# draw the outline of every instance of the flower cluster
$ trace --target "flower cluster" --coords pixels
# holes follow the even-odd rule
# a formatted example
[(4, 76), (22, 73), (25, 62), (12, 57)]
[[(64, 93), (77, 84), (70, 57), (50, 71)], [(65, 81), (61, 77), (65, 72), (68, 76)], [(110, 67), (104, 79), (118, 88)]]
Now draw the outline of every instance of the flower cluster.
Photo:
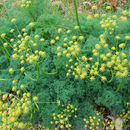
[(21, 0), (19, 4), (20, 4), (21, 8), (27, 8), (31, 6), (32, 2), (31, 0)]
[[(107, 33), (103, 33), (105, 34), (101, 34), (99, 38), (100, 40), (100, 42), (96, 44), (94, 49), (92, 51), (92, 55), (90, 56), (82, 55), (81, 57), (81, 47), (83, 40), (84, 42), (84, 37), (82, 36), (72, 36), (72, 38), (70, 39), (66, 37), (64, 39), (64, 43), (59, 46), (57, 46), (57, 55), (60, 59), (61, 56), (65, 56), (68, 60), (68, 62), (66, 65), (66, 67), (68, 70), (66, 74), (67, 77), (71, 75), (73, 75), (77, 80), (77, 78), (91, 80), (89, 81), (94, 81), (98, 75), (99, 78), (100, 76), (101, 81), (104, 82), (108, 82), (112, 80), (114, 76), (116, 76), (122, 78), (126, 77), (128, 74), (128, 69), (129, 63), (128, 61), (126, 52), (123, 51), (126, 45), (128, 40), (130, 40), (130, 36), (127, 36), (123, 37), (127, 40), (123, 43), (118, 43), (119, 38), (120, 39), (119, 35), (114, 38), (117, 40), (117, 43), (116, 43), (112, 45), (107, 43), (106, 40)], [(110, 78), (110, 74), (111, 75), (111, 79), (109, 79), (107, 78), (108, 74)]]
[(105, 19), (104, 18), (100, 21), (101, 27), (105, 29), (106, 30), (112, 31), (111, 32), (111, 33), (116, 29), (114, 28), (118, 28), (117, 21), (118, 20), (116, 15), (112, 15), (114, 16), (110, 16)]
[[(29, 92), (25, 92), (23, 91), (24, 87), (24, 85), (21, 85), (21, 90), (19, 89), (15, 86), (13, 86), (12, 91), (11, 93), (7, 93), (1, 92), (0, 105), (0, 112), (1, 120), (2, 124), (0, 124), (0, 129), (10, 129), (14, 130), (18, 128), (21, 129), (30, 128), (32, 125), (29, 118), (27, 121), (28, 116), (30, 116), (30, 112), (32, 111), (34, 102), (35, 102), (39, 99), (37, 97), (33, 97), (33, 99), (31, 98), (31, 94)], [(16, 80), (13, 80), (13, 85), (16, 85)]]
[[(52, 122), (50, 123), (55, 125), (55, 130), (58, 130), (60, 128), (71, 128), (72, 126), (69, 122), (73, 115), (76, 114), (77, 108), (76, 109), (73, 105), (69, 104), (65, 107), (63, 104), (62, 107), (65, 108), (58, 113), (59, 114), (53, 113), (53, 121), (50, 121)], [(73, 116), (76, 118), (77, 118), (77, 115)]]
[(101, 116), (99, 112), (96, 112), (96, 115), (92, 117), (93, 116), (89, 116), (89, 118), (88, 119), (84, 118), (83, 120), (85, 123), (84, 127), (89, 129), (90, 130), (98, 130), (102, 123), (102, 121)]
[(129, 121), (130, 117), (130, 111), (128, 109), (127, 111), (123, 110), (122, 109), (122, 113), (119, 115), (117, 116), (119, 116), (123, 119), (123, 123), (125, 123)]
[[(38, 43), (42, 48), (42, 41), (43, 43), (45, 39), (43, 38), (41, 38), (41, 40), (39, 35), (36, 35), (32, 36), (28, 34), (25, 28), (24, 28), (20, 31), (18, 31), (18, 35), (16, 37), (18, 38), (14, 39), (10, 39), (9, 41), (5, 38), (6, 34), (1, 34), (1, 38), (3, 39), (3, 47), (6, 48), (9, 46), (13, 49), (12, 60), (17, 60), (20, 64), (20, 70), (21, 72), (25, 71), (25, 70), (28, 65), (28, 63), (31, 64), (35, 65), (41, 58), (45, 58), (46, 54), (46, 52), (38, 49), (40, 47), (37, 47)], [(10, 71), (8, 72), (12, 74), (14, 71), (13, 67), (8, 70)], [(13, 35), (15, 30), (15, 29), (11, 29), (10, 31)], [(34, 26), (34, 23), (30, 23), (29, 26), (32, 27)], [(10, 20), (13, 22), (14, 22), (17, 20), (15, 19)], [(5, 41), (7, 42), (4, 42)]]

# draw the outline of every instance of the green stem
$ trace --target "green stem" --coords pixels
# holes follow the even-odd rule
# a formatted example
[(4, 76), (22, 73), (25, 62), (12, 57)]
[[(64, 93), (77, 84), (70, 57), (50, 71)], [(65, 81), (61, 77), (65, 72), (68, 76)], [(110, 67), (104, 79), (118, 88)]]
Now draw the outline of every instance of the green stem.
[(112, 82), (112, 81), (114, 77), (113, 71), (111, 69), (112, 76), (110, 80), (109, 79), (108, 83)]
[(76, 0), (74, 0), (74, 5), (76, 17), (77, 23), (79, 27), (81, 32), (82, 32), (80, 25), (78, 14), (77, 7)]
[(39, 80), (39, 76), (40, 74), (38, 66), (36, 66), (37, 68), (37, 80)]
[(55, 75), (59, 72), (57, 71), (53, 73), (48, 73), (43, 70), (39, 65), (39, 64), (36, 63), (36, 65), (43, 74), (48, 75)]
[(20, 32), (17, 25), (15, 24), (17, 23), (14, 23), (15, 27), (20, 35), (22, 34)]
[(8, 80), (10, 79), (0, 79), (0, 81), (3, 81)]
[(123, 77), (116, 91), (117, 92), (122, 91), (122, 86), (124, 79)]
[(34, 103), (38, 111), (39, 111), (39, 107), (37, 103), (36, 102)]
[(4, 48), (0, 46), (0, 48), (5, 55), (6, 56), (8, 56), (7, 57), (10, 61), (10, 58), (8, 54), (7, 53), (7, 51), (6, 53)]
[(51, 104), (52, 103), (57, 104), (57, 102), (37, 102), (37, 104), (47, 104), (47, 103)]
[(4, 40), (8, 43), (10, 47), (13, 48), (13, 46), (9, 43), (11, 42), (8, 42), (8, 40), (4, 38), (2, 38), (4, 39), (0, 41), (3, 43), (4, 43), (3, 40)]
[(24, 72), (25, 75), (29, 78), (34, 81), (38, 81), (37, 80), (33, 78), (28, 75), (26, 75), (28, 74)]

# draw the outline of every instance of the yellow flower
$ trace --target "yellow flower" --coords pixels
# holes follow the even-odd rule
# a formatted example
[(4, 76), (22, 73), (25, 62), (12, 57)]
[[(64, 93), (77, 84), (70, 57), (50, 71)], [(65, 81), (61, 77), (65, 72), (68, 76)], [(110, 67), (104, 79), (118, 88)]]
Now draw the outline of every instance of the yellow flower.
[(23, 27), (22, 32), (25, 32), (27, 30), (24, 28)]
[(122, 16), (119, 18), (123, 21), (127, 21), (128, 20), (126, 16)]
[(79, 26), (75, 26), (74, 29), (77, 29), (75, 30), (79, 29)]
[(21, 83), (20, 88), (23, 89), (24, 87), (23, 83), (22, 85)]
[(23, 112), (23, 113), (27, 114), (29, 112), (29, 108), (28, 107), (24, 107)]
[(84, 36), (79, 36), (79, 40), (83, 40), (84, 38)]
[(24, 64), (24, 60), (21, 60), (20, 63), (23, 64)]
[(57, 56), (61, 56), (61, 52), (59, 52), (58, 51)]
[(12, 57), (13, 59), (17, 59), (19, 56), (17, 54), (13, 54)]
[(18, 96), (20, 94), (20, 90), (18, 90), (17, 93)]
[(90, 78), (91, 81), (94, 81), (95, 79), (94, 75), (93, 77), (92, 75)]
[(4, 99), (5, 101), (8, 96), (8, 94), (4, 94), (2, 97), (3, 101)]
[(72, 62), (74, 60), (70, 59), (69, 62)]
[(95, 14), (94, 17), (97, 18), (99, 17), (99, 14)]
[(11, 18), (11, 22), (15, 22), (16, 20), (14, 17), (12, 20)]
[(13, 33), (14, 31), (14, 29), (11, 29), (10, 32)]
[(55, 44), (55, 40), (51, 40), (51, 44)]
[(13, 42), (14, 40), (15, 39), (10, 39), (10, 42)]
[(120, 36), (118, 36), (114, 37), (118, 40), (120, 39)]
[(107, 62), (107, 67), (110, 67), (108, 68), (112, 67), (112, 62)]
[(64, 38), (64, 41), (67, 41), (68, 39), (69, 38)]
[(125, 10), (123, 10), (122, 13), (123, 15), (127, 15), (127, 11)]
[(102, 17), (105, 17), (106, 15), (107, 14), (102, 14)]
[(87, 126), (88, 125), (84, 125), (85, 129)]
[(46, 40), (43, 38), (41, 38), (40, 41), (43, 42)]
[(72, 44), (73, 42), (74, 41), (69, 41), (69, 44)]
[(125, 35), (125, 39), (128, 40), (130, 39), (130, 36), (127, 35), (126, 37)]
[(125, 47), (125, 43), (121, 43), (120, 45), (119, 43), (119, 48), (124, 48)]
[(6, 47), (8, 46), (8, 43), (4, 43), (3, 46)]
[(111, 56), (111, 53), (110, 52), (106, 54), (107, 57)]
[(23, 67), (21, 67), (20, 70), (22, 72), (26, 69)]
[(34, 38), (37, 39), (39, 38), (39, 35), (35, 35)]
[(106, 9), (109, 10), (111, 9), (111, 6), (107, 6)]
[(3, 33), (1, 34), (1, 38), (3, 38), (7, 35), (4, 33)]
[(88, 15), (87, 18), (89, 20), (93, 19), (92, 18), (92, 15)]
[(33, 27), (35, 25), (32, 21), (30, 24), (29, 22), (29, 26)]
[(89, 68), (91, 66), (88, 64), (84, 67)]
[(57, 99), (57, 104), (60, 105), (61, 104), (59, 99), (58, 101)]
[(116, 48), (114, 47), (110, 48), (113, 50), (116, 50)]
[(101, 79), (103, 82), (107, 80), (106, 76), (102, 76)]
[(90, 122), (86, 120), (85, 122), (88, 124)]
[(58, 37), (57, 35), (56, 40), (59, 40), (59, 36)]
[(62, 31), (62, 29), (60, 27), (58, 30), (58, 33), (61, 33)]
[(123, 53), (120, 55), (124, 58), (127, 56), (125, 55), (127, 54)]
[(72, 54), (68, 53), (67, 52), (66, 57), (70, 57), (71, 55)]
[(13, 68), (10, 68), (9, 71), (10, 74), (12, 74), (14, 70)]
[(97, 7), (96, 6), (92, 6), (92, 8), (94, 11)]
[(75, 36), (73, 36), (72, 39), (74, 40), (78, 37)]
[(84, 61), (88, 61), (87, 60), (86, 56), (82, 56), (82, 60)]
[(33, 99), (33, 101), (37, 101), (38, 99), (38, 97), (34, 96)]
[(70, 33), (71, 31), (72, 30), (67, 30), (67, 33)]
[(16, 87), (17, 88), (15, 85), (12, 89), (12, 91), (16, 91)]
[(18, 128), (23, 129), (24, 128), (24, 124), (25, 123), (21, 122), (18, 124)]
[(64, 128), (63, 124), (62, 126), (61, 124), (60, 128)]
[(15, 83), (18, 81), (14, 80), (12, 82), (13, 84), (17, 84)]
[(96, 49), (100, 49), (101, 48), (99, 44), (96, 44), (95, 47)]

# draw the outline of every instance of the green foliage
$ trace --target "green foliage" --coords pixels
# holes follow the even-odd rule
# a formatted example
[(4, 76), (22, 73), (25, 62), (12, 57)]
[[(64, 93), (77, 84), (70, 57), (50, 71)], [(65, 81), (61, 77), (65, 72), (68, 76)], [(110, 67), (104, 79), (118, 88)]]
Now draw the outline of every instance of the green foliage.
[[(0, 80), (0, 90), (8, 92), (11, 91), (11, 85), (13, 79), (17, 80), (18, 86), (24, 84), (26, 89), (33, 95), (38, 97), (39, 101), (38, 105), (40, 109), (35, 116), (33, 120), (34, 124), (41, 121), (44, 126), (52, 128), (50, 122), (52, 118), (52, 114), (58, 112), (60, 108), (57, 104), (57, 100), (60, 100), (62, 104), (72, 104), (78, 108), (77, 118), (71, 118), (71, 124), (77, 128), (80, 128), (83, 123), (82, 119), (90, 116), (95, 115), (95, 106), (101, 106), (107, 108), (110, 112), (110, 114), (115, 115), (121, 113), (122, 109), (126, 109), (126, 103), (129, 102), (129, 77), (126, 77), (122, 85), (122, 91), (116, 93), (117, 86), (119, 86), (121, 79), (119, 78), (114, 78), (112, 82), (107, 83), (101, 82), (99, 78), (96, 78), (95, 81), (91, 82), (87, 80), (76, 79), (72, 76), (66, 77), (67, 68), (65, 66), (68, 62), (65, 56), (57, 57), (57, 46), (61, 46), (62, 43), (64, 43), (64, 38), (67, 37), (70, 41), (74, 35), (80, 36), (83, 35), (85, 39), (79, 45), (81, 49), (79, 56), (83, 56), (83, 55), (88, 57), (92, 56), (92, 51), (96, 44), (100, 42), (99, 36), (105, 31), (101, 27), (100, 22), (101, 18), (94, 18), (88, 21), (85, 16), (80, 15), (80, 23), (82, 32), (73, 30), (73, 26), (76, 25), (76, 21), (70, 24), (70, 18), (63, 19), (59, 11), (57, 14), (50, 12), (54, 9), (49, 9), (48, 1), (41, 0), (33, 2), (30, 8), (11, 8), (4, 14), (8, 16), (8, 19), (0, 18), (0, 35), (5, 32), (8, 39), (14, 38), (16, 40), (10, 44), (14, 45), (17, 41), (17, 37), (13, 35), (18, 35), (18, 31), (14, 24), (9, 21), (13, 18), (16, 18), (16, 24), (19, 30), (26, 28), (29, 35), (34, 41), (34, 37), (37, 33), (41, 37), (45, 38), (45, 41), (41, 43), (37, 39), (37, 47), (33, 47), (32, 50), (33, 54), (36, 49), (44, 51), (47, 53), (46, 57), (42, 59), (38, 62), (39, 66), (46, 72), (51, 73), (56, 71), (57, 68), (58, 72), (56, 75), (45, 75), (40, 70), (39, 75), (39, 80), (37, 80), (38, 72), (36, 66), (34, 66), (29, 70), (24, 73), (20, 73), (20, 71), (15, 71), (12, 75), (8, 73), (9, 68), (13, 67), (19, 70), (21, 66), (20, 60), (9, 60), (0, 49), (0, 79), (7, 79), (6, 81)], [(119, 43), (125, 42), (125, 36), (129, 34), (130, 23), (129, 20), (125, 22), (119, 22), (119, 28), (115, 29), (112, 35), (108, 34), (106, 37), (106, 42), (112, 47), (114, 43), (116, 43), (115, 37), (116, 35), (120, 36)], [(53, 46), (50, 42), (51, 40), (56, 38), (56, 36), (60, 36), (60, 39)], [(129, 40), (124, 51), (127, 55), (129, 52)], [(57, 31), (58, 28), (63, 28), (63, 34), (59, 34)], [(14, 53), (12, 48), (9, 47), (7, 48), (12, 56)], [(34, 27), (30, 27), (28, 24), (33, 21), (35, 23)], [(72, 32), (69, 34), (64, 34), (69, 28)], [(11, 34), (10, 31), (13, 27), (15, 30), (14, 34)], [(0, 40), (0, 46), (3, 46), (3, 42)], [(111, 76), (107, 75), (110, 80)], [(121, 48), (119, 52), (122, 52)], [(106, 50), (100, 50), (103, 52)]]

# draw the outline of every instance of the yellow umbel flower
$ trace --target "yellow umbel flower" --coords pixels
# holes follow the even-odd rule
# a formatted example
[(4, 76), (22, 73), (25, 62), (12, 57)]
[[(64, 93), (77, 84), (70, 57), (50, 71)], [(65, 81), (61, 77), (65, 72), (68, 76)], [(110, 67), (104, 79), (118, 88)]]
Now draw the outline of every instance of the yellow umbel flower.
[(11, 69), (10, 67), (9, 72), (11, 75), (14, 71), (14, 69), (12, 68)]
[(12, 20), (11, 18), (11, 22), (15, 22), (16, 20), (14, 17)]
[(4, 33), (3, 33), (1, 34), (1, 38), (3, 38), (7, 35)]

